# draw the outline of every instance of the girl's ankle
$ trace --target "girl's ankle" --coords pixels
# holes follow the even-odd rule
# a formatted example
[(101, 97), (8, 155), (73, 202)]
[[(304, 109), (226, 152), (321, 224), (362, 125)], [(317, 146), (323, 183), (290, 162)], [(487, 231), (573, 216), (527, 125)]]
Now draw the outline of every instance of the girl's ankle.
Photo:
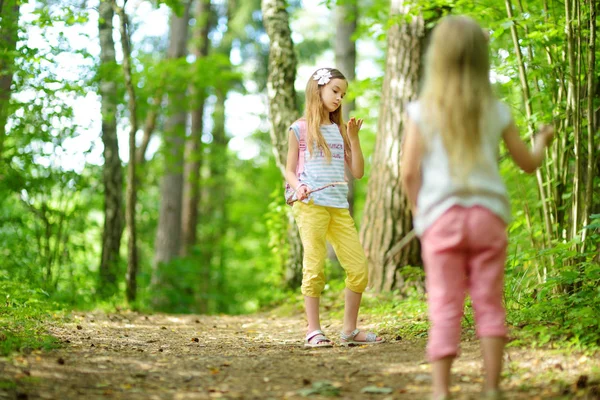
[(342, 328), (341, 332), (345, 334), (345, 335), (349, 335), (357, 328), (349, 330), (348, 330), (344, 328)]

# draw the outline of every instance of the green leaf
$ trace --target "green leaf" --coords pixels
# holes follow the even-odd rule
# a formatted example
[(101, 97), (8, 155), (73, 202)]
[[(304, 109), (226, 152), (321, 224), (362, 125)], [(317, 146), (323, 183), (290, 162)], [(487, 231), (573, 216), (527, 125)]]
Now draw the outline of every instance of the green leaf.
[(318, 395), (331, 397), (335, 397), (340, 396), (340, 388), (328, 381), (320, 381), (313, 383), (312, 388), (302, 389), (298, 391), (298, 394), (302, 395), (303, 397), (307, 397), (313, 395)]

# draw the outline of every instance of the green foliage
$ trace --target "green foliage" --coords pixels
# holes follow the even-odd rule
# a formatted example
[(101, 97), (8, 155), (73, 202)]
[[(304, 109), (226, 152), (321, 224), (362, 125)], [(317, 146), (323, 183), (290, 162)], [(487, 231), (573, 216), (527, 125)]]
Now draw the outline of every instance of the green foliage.
[(178, 0), (152, 0), (153, 3), (155, 3), (157, 7), (163, 4), (164, 4), (170, 8), (173, 12), (173, 13), (179, 17), (182, 17), (185, 11), (185, 7), (186, 1)]
[[(541, 251), (543, 257), (551, 257), (560, 268), (546, 268), (533, 274), (536, 261), (542, 259), (540, 254), (535, 254), (526, 264), (534, 264), (528, 269), (514, 265), (524, 261), (522, 257), (508, 258), (513, 267), (508, 269), (509, 276), (516, 275), (514, 279), (529, 283), (529, 287), (516, 290), (513, 285), (507, 293), (507, 306), (513, 311), (508, 314), (510, 322), (519, 327), (523, 340), (532, 342), (536, 345), (546, 345), (550, 344), (571, 347), (578, 349), (598, 348), (600, 343), (600, 266), (597, 259), (598, 253), (596, 247), (582, 253), (573, 250), (573, 242), (556, 243), (553, 248)], [(599, 215), (593, 215), (592, 223), (585, 229), (596, 230), (600, 221)], [(590, 243), (599, 243), (600, 236), (597, 231), (590, 233)], [(531, 296), (523, 296), (524, 293), (531, 293)], [(569, 262), (576, 258), (577, 263)], [(528, 275), (533, 275), (528, 279)]]
[(45, 330), (45, 323), (50, 320), (56, 321), (62, 313), (58, 311), (59, 306), (50, 300), (49, 294), (41, 289), (36, 289), (13, 281), (7, 274), (0, 271), (0, 292), (2, 296), (2, 304), (0, 304), (0, 355), (5, 356), (15, 351), (29, 351), (40, 349), (50, 349), (58, 347), (58, 341)]
[[(287, 254), (282, 242), (277, 246), (271, 247), (270, 240), (275, 240), (272, 230), (283, 229), (282, 213), (287, 205), (283, 206), (283, 184), (279, 170), (271, 156), (266, 164), (251, 160), (243, 161), (233, 158), (230, 177), (233, 184), (230, 196), (230, 230), (223, 245), (229, 255), (226, 268), (227, 296), (230, 300), (226, 311), (234, 313), (252, 312), (285, 299), (288, 295), (284, 289), (282, 280), (283, 272), (281, 262)], [(265, 131), (255, 134), (255, 140), (262, 141), (266, 139)]]
[(427, 333), (429, 328), (429, 322), (427, 316), (427, 307), (426, 300), (423, 294), (414, 290), (406, 295), (400, 296), (400, 293), (393, 293), (372, 298), (365, 296), (364, 306), (361, 307), (363, 313), (370, 313), (380, 319), (380, 326), (383, 331), (404, 339), (415, 339), (427, 337)]
[[(271, 201), (268, 206), (268, 211), (265, 216), (266, 227), (269, 234), (269, 247), (273, 255), (275, 265), (281, 266), (286, 265), (286, 261), (289, 253), (289, 245), (287, 241), (289, 226), (290, 206), (286, 204), (283, 194), (283, 189), (277, 185), (270, 196)], [(280, 270), (273, 274), (274, 283), (282, 281), (284, 271)]]
[[(73, 52), (73, 59), (86, 63), (91, 55), (84, 49), (72, 48), (62, 30), (57, 36), (45, 43), (36, 42), (38, 47), (31, 47), (25, 42), (20, 42), (19, 55), (12, 89), (14, 93), (8, 105), (10, 116), (8, 123), (9, 134), (5, 137), (2, 158), (2, 178), (0, 182), (0, 242), (4, 259), (0, 271), (12, 282), (20, 282), (26, 287), (41, 288), (50, 296), (56, 296), (73, 303), (84, 303), (90, 300), (87, 283), (87, 267), (93, 259), (94, 253), (89, 251), (99, 239), (95, 236), (98, 221), (88, 211), (93, 210), (99, 198), (92, 187), (97, 177), (72, 161), (77, 156), (83, 163), (90, 150), (79, 147), (74, 155), (73, 149), (85, 130), (76, 119), (73, 98), (86, 95), (85, 85), (90, 75), (84, 72), (74, 78), (59, 71), (56, 65), (58, 58), (69, 52)], [(88, 22), (87, 13), (67, 6), (50, 5), (46, 8), (39, 8), (26, 19), (25, 26), (33, 30), (77, 26)]]

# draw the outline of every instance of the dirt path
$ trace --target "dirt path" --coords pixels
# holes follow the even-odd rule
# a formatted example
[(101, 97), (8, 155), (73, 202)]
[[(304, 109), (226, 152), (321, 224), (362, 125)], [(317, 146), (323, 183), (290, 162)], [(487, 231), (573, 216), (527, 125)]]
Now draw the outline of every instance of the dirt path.
[[(424, 341), (397, 340), (391, 334), (383, 332), (388, 343), (374, 346), (305, 350), (300, 340), (304, 323), (302, 317), (286, 318), (263, 315), (227, 317), (151, 315), (147, 316), (131, 313), (109, 315), (99, 314), (78, 314), (72, 323), (49, 329), (66, 345), (61, 349), (0, 360), (0, 399), (205, 399), (218, 398), (241, 399), (301, 399), (311, 391), (321, 394), (311, 394), (308, 398), (324, 398), (329, 393), (344, 399), (428, 399), (430, 381), (428, 364), (424, 362)], [(592, 355), (564, 354), (535, 350), (509, 349), (504, 385), (508, 399), (599, 399), (600, 360)], [(476, 342), (463, 342), (463, 354), (455, 365), (455, 399), (476, 399), (480, 386), (480, 361)], [(334, 323), (324, 327), (333, 339), (341, 326)]]

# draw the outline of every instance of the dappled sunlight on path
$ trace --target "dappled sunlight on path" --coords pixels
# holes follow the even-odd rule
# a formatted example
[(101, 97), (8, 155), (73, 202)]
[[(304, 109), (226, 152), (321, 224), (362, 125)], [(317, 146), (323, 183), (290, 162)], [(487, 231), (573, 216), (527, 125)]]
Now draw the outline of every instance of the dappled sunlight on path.
[[(327, 349), (303, 349), (304, 323), (303, 317), (281, 317), (265, 314), (242, 316), (145, 315), (125, 312), (107, 315), (100, 313), (77, 314), (70, 323), (49, 328), (64, 344), (63, 349), (47, 352), (36, 352), (0, 361), (1, 383), (0, 398), (43, 399), (205, 399), (219, 398), (240, 399), (279, 399), (326, 398), (327, 393), (345, 399), (428, 399), (430, 382), (429, 366), (424, 359), (425, 340), (412, 341), (400, 340), (391, 332), (382, 332), (388, 342), (379, 345), (348, 348), (337, 346)], [(582, 398), (597, 399), (600, 364), (597, 357), (538, 350), (509, 349), (504, 382), (508, 399)], [(465, 341), (462, 346), (463, 353), (456, 363), (453, 390), (456, 399), (476, 399), (481, 386), (481, 365), (477, 342)], [(338, 322), (324, 320), (323, 330), (336, 342), (340, 326)], [(375, 329), (376, 325), (364, 321), (361, 327)], [(579, 395), (575, 393), (578, 383), (581, 388)]]

